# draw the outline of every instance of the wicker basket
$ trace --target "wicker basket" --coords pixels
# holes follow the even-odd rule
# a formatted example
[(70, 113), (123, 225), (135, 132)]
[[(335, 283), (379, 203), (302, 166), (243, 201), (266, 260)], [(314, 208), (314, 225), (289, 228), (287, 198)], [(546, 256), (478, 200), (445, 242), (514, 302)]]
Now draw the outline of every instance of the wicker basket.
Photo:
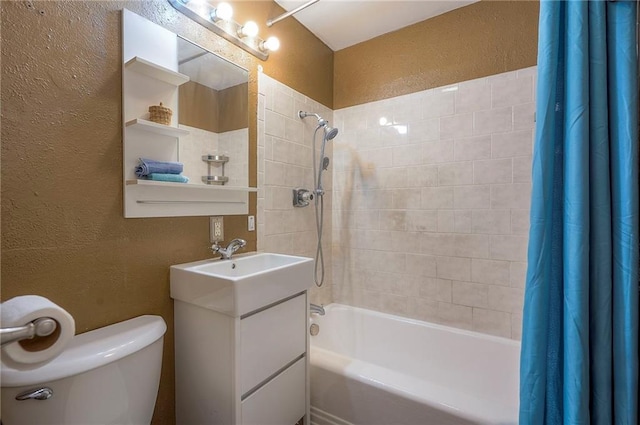
[(172, 114), (172, 110), (168, 108), (163, 106), (162, 102), (160, 102), (160, 105), (154, 105), (149, 107), (150, 121), (157, 123), (166, 125), (170, 125), (171, 121)]

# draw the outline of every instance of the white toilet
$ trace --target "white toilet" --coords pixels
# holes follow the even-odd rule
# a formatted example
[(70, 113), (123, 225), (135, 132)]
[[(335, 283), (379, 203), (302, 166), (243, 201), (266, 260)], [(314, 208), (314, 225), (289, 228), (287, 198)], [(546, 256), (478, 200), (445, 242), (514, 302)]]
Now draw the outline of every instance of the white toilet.
[(27, 424), (32, 425), (95, 425), (147, 425), (151, 422), (158, 390), (161, 368), (163, 339), (167, 326), (161, 317), (146, 315), (75, 336), (62, 354), (42, 367), (30, 370), (18, 370), (7, 365), (3, 361), (1, 367), (1, 420), (3, 425)]

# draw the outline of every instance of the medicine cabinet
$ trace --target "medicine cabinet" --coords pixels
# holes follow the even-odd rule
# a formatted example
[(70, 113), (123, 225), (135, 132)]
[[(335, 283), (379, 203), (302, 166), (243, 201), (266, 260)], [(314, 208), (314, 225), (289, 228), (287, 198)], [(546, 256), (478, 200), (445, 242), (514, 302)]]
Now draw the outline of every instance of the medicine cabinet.
[[(123, 170), (124, 216), (128, 218), (183, 216), (248, 214), (248, 193), (258, 189), (248, 187), (248, 71), (169, 31), (124, 8), (123, 17)], [(189, 183), (180, 183), (150, 180), (136, 176), (135, 169), (141, 158), (162, 161), (181, 162), (184, 166), (183, 175), (189, 178)], [(149, 107), (161, 103), (173, 111), (169, 125), (155, 123), (149, 120)]]

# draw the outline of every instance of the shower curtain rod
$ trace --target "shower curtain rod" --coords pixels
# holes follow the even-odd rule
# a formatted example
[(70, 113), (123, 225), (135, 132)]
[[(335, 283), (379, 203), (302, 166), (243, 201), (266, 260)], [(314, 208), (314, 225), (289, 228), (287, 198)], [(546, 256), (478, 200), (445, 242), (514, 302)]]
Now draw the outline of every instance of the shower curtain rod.
[(296, 8), (277, 17), (276, 18), (267, 20), (266, 24), (269, 28), (270, 27), (276, 23), (306, 8), (319, 1), (320, 0), (312, 0)]

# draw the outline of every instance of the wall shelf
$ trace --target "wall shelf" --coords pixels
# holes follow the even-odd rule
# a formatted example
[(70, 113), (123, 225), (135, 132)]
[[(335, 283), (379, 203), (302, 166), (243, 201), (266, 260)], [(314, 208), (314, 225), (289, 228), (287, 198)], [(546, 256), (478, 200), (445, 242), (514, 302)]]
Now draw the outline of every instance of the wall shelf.
[(124, 181), (126, 185), (125, 198), (128, 206), (125, 216), (129, 218), (182, 216), (197, 215), (232, 215), (248, 213), (249, 193), (256, 192), (258, 188), (242, 187), (215, 186), (200, 184), (165, 182), (140, 179), (132, 179)]
[(218, 191), (241, 191), (249, 193), (250, 192), (257, 192), (258, 188), (248, 187), (226, 186), (220, 186), (201, 184), (168, 182), (142, 179), (133, 179), (129, 180), (126, 180), (126, 185), (140, 185), (147, 186), (170, 187), (198, 189), (205, 191), (209, 191), (213, 190)]
[(151, 77), (170, 84), (177, 86), (181, 85), (189, 81), (190, 77), (188, 76), (161, 66), (136, 56), (125, 63), (125, 68)]
[(166, 136), (173, 137), (177, 137), (189, 135), (189, 131), (176, 127), (160, 124), (150, 121), (138, 118), (130, 121), (126, 122), (125, 126), (128, 128), (134, 128)]
[(229, 161), (229, 157), (225, 155), (203, 155), (201, 159), (203, 161), (208, 163), (223, 164)]

